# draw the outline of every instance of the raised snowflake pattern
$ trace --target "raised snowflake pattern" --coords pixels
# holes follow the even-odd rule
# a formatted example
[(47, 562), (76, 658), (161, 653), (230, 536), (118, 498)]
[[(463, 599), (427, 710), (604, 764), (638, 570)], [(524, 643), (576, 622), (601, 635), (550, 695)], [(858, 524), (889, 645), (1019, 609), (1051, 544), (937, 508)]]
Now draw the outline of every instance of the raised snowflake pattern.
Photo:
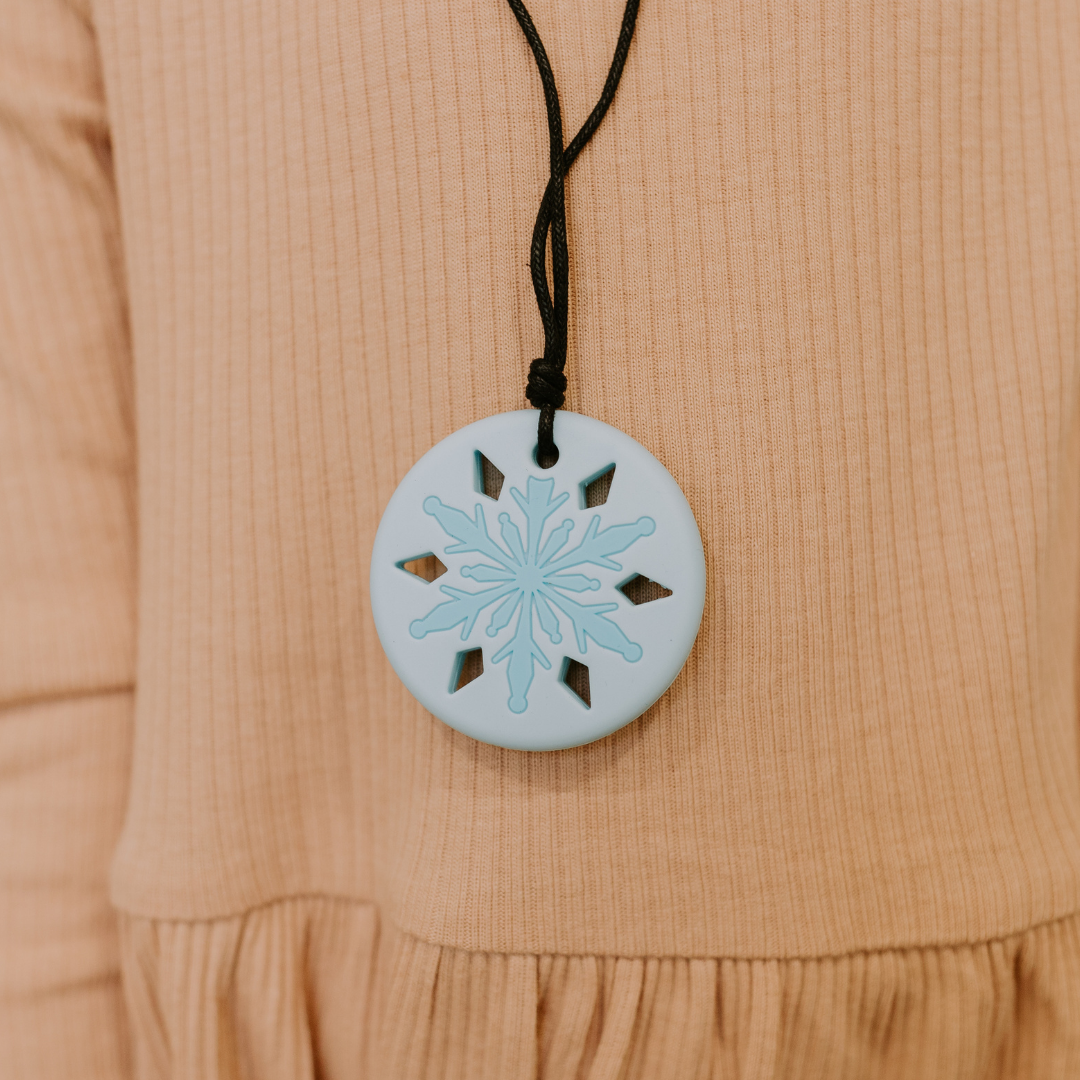
[(634, 663), (642, 657), (642, 646), (630, 640), (608, 614), (618, 608), (618, 603), (582, 604), (568, 595), (600, 590), (601, 581), (573, 569), (590, 565), (618, 571), (623, 567), (612, 558), (655, 530), (653, 518), (642, 516), (634, 523), (614, 525), (600, 530), (600, 514), (593, 515), (578, 545), (565, 552), (575, 523), (568, 518), (545, 532), (549, 517), (570, 498), (566, 491), (553, 498), (554, 480), (528, 477), (525, 496), (515, 487), (510, 492), (525, 518), (525, 539), (509, 512), (499, 513), (501, 544), (490, 535), (481, 503), (476, 505), (474, 517), (429, 495), (423, 508), (455, 542), (443, 550), (448, 555), (476, 552), (488, 561), (460, 567), (461, 577), (490, 586), (473, 592), (443, 583), (440, 591), (449, 597), (410, 625), (410, 634), (418, 640), (431, 633), (450, 630), (462, 624), (461, 640), (468, 639), (481, 613), (494, 605), (485, 633), (494, 639), (518, 617), (511, 637), (492, 659), (492, 665), (507, 661), (510, 711), (525, 712), (537, 662), (547, 671), (553, 666), (533, 631), (536, 622), (553, 645), (562, 642), (561, 619), (570, 620), (580, 652), (586, 653), (588, 639)]

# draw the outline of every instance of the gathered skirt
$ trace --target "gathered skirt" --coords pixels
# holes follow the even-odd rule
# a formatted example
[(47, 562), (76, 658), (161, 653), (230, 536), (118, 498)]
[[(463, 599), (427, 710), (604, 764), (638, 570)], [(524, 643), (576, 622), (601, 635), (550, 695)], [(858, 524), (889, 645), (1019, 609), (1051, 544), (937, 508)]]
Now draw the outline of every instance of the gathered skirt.
[(194, 1080), (258, 1077), (262, 1080), (572, 1080), (771, 1080), (1063, 1078), (1080, 1076), (1080, 916), (1072, 916), (1001, 939), (956, 947), (904, 949), (795, 960), (492, 954), (430, 945), (383, 923), (374, 904), (309, 897), (272, 904), (234, 918), (202, 922), (165, 922), (126, 917), (121, 928), (125, 989), (139, 1076)]

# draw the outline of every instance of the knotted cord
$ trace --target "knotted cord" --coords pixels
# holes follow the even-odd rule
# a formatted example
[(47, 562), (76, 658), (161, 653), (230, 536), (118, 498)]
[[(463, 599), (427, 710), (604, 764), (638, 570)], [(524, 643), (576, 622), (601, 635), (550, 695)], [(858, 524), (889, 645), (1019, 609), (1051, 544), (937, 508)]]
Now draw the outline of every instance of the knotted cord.
[[(563, 405), (567, 383), (565, 372), (567, 345), (569, 272), (564, 176), (604, 119), (618, 87), (634, 32), (640, 0), (627, 0), (615, 52), (599, 100), (569, 146), (564, 149), (561, 110), (555, 78), (543, 43), (522, 0), (507, 0), (533, 53), (543, 88), (549, 132), (550, 174), (533, 230), (530, 255), (530, 268), (534, 291), (545, 336), (544, 354), (531, 362), (525, 393), (530, 403), (539, 409), (537, 463), (547, 469), (558, 460), (558, 449), (554, 440), (554, 413)], [(546, 262), (549, 232), (552, 252), (552, 290), (548, 287)]]

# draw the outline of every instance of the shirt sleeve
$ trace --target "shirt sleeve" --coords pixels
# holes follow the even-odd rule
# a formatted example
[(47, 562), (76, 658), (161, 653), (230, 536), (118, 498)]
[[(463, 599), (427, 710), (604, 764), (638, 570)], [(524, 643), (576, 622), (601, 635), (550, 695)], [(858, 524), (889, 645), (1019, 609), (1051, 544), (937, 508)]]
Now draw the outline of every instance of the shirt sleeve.
[(121, 826), (128, 775), (134, 678), (135, 510), (132, 380), (119, 227), (106, 108), (91, 13), (63, 0), (0, 0), (0, 958), (0, 1042), (4, 1076), (116, 1078), (127, 1074), (115, 917), (108, 900), (106, 871)]

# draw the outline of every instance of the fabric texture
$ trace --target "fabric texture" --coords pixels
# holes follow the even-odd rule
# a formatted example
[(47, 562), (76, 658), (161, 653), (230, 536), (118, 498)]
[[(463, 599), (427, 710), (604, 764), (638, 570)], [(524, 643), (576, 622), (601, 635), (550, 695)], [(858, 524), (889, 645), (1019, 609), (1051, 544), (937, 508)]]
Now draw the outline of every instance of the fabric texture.
[(140, 1077), (203, 1080), (251, 1076), (272, 1080), (342, 1080), (359, 1076), (452, 1080), (692, 1080), (735, 1077), (751, 1080), (938, 1077), (965, 1080), (1075, 1075), (1080, 1066), (1080, 920), (1074, 916), (1005, 939), (965, 946), (853, 954), (799, 961), (481, 953), (433, 945), (379, 924), (377, 910), (367, 903), (295, 898), (226, 919), (194, 923), (124, 918), (125, 985)]
[[(684, 489), (702, 530), (710, 586), (700, 636), (684, 672), (650, 712), (609, 739), (574, 750), (532, 755), (483, 746), (440, 725), (403, 690), (378, 646), (367, 602), (370, 547), (382, 508), (411, 463), (452, 429), (522, 403), (527, 363), (542, 347), (526, 262), (547, 159), (542, 96), (527, 48), (506, 4), (185, 0), (0, 0), (0, 888), (4, 1069), (14, 1076), (126, 1076), (657, 1076), (1072, 1076), (1080, 963), (1080, 756), (1076, 734), (1080, 596), (1080, 10), (1068, 0), (646, 3), (615, 105), (567, 179), (571, 277), (568, 407), (621, 428), (654, 452)], [(621, 0), (572, 5), (539, 0), (529, 6), (551, 55), (572, 132), (598, 95), (621, 17)]]

